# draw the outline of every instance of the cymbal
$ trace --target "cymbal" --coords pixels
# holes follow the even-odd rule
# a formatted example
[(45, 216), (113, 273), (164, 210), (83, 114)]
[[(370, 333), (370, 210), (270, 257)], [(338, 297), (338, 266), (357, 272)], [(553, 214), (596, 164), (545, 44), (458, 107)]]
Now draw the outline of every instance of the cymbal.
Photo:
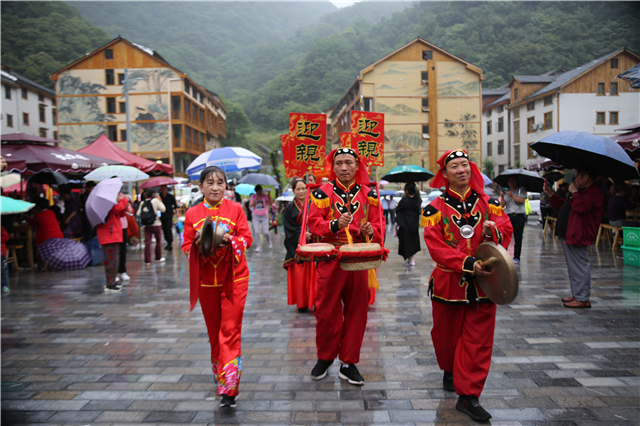
[(504, 305), (509, 304), (515, 300), (518, 294), (519, 288), (519, 281), (515, 265), (511, 257), (503, 247), (492, 242), (484, 242), (478, 246), (475, 253), (475, 257), (485, 262), (484, 266), (492, 274), (489, 276), (482, 276), (476, 275), (476, 280), (484, 292), (490, 300), (499, 305)]
[(203, 225), (201, 229), (200, 242), (200, 250), (201, 254), (205, 257), (209, 256), (213, 252), (214, 236), (215, 222), (213, 222), (211, 216), (207, 216), (204, 221)]

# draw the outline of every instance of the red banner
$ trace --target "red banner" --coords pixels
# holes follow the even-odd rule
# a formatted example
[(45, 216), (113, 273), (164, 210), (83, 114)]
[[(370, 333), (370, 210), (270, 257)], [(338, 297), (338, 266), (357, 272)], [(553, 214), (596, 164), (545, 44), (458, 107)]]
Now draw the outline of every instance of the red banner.
[(304, 175), (308, 170), (311, 174), (315, 170), (324, 170), (327, 155), (326, 148), (327, 133), (326, 114), (289, 113), (289, 152), (292, 168), (298, 170), (304, 167), (304, 171), (300, 176)]
[(280, 135), (285, 170), (285, 174), (287, 178), (296, 177), (300, 177), (304, 172), (300, 172), (299, 168), (302, 167), (304, 171), (307, 166), (303, 163), (295, 161), (295, 147), (293, 147), (288, 133), (284, 135)]
[(351, 133), (340, 133), (340, 147), (343, 148), (349, 147), (347, 148), (357, 149), (351, 146)]
[[(380, 113), (360, 111), (351, 111), (351, 120), (350, 145), (352, 149), (357, 150), (359, 155), (367, 158), (371, 166), (384, 166), (384, 114)], [(342, 133), (341, 135), (341, 145), (342, 143)]]

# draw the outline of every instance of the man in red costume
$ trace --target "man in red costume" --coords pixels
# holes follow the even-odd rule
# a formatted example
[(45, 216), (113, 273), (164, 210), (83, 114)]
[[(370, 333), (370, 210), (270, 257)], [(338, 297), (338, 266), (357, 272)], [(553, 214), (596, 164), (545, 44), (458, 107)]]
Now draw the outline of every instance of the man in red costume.
[(432, 258), (437, 264), (428, 283), (432, 302), (434, 324), (431, 333), (439, 366), (444, 371), (443, 388), (448, 391), (454, 391), (460, 396), (455, 407), (476, 421), (488, 421), (492, 416), (482, 408), (478, 400), (487, 377), (490, 366), (496, 315), (496, 305), (488, 299), (476, 281), (478, 275), (490, 275), (474, 256), (476, 248), (483, 242), (488, 241), (507, 247), (513, 231), (510, 220), (497, 201), (493, 202), (483, 191), (483, 179), (475, 163), (469, 161), (469, 154), (463, 150), (453, 150), (445, 153), (438, 161), (440, 168), (430, 187), (439, 188), (446, 186), (446, 191), (423, 210), (421, 225), (425, 227), (424, 238)]
[[(368, 271), (343, 271), (339, 265), (339, 260), (335, 258), (321, 263), (317, 269), (316, 324), (316, 338), (318, 361), (311, 373), (312, 379), (319, 380), (325, 377), (329, 368), (338, 355), (342, 363), (338, 377), (355, 385), (363, 385), (364, 381), (355, 364), (359, 362), (361, 347), (366, 326), (369, 296), (368, 281)], [(337, 247), (348, 243), (347, 229), (355, 243), (365, 242), (367, 237), (373, 242), (382, 243), (382, 229), (377, 197), (372, 189), (366, 186), (369, 182), (366, 166), (355, 151), (349, 148), (341, 148), (330, 152), (329, 159), (332, 163), (331, 182), (322, 185), (311, 194), (312, 201), (309, 213), (308, 226), (311, 233), (317, 237), (321, 237), (321, 242), (333, 244)]]
[[(242, 208), (238, 203), (223, 198), (227, 183), (224, 171), (216, 166), (210, 166), (201, 171), (200, 186), (204, 199), (201, 203), (186, 210), (182, 249), (189, 259), (190, 273), (190, 309), (192, 310), (199, 298), (207, 328), (210, 342), (212, 368), (218, 394), (222, 396), (221, 406), (235, 408), (242, 368), (241, 355), (241, 333), (243, 313), (248, 289), (249, 271), (245, 257), (245, 252), (251, 245), (252, 239), (247, 220)], [(210, 255), (203, 257), (198, 248), (203, 225), (208, 215), (225, 231), (222, 246)]]

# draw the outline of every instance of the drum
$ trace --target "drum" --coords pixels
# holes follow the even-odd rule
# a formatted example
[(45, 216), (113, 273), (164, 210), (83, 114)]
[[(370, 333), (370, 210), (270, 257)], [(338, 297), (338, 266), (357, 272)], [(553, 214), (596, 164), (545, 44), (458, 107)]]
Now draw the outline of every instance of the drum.
[(349, 245), (344, 245), (340, 247), (340, 265), (343, 270), (348, 271), (357, 271), (368, 270), (377, 268), (381, 265), (384, 255), (384, 251), (378, 243), (356, 243)]
[(332, 244), (322, 243), (312, 243), (298, 246), (296, 253), (298, 256), (299, 260), (304, 261), (316, 262), (329, 260), (335, 258), (336, 254), (336, 248)]

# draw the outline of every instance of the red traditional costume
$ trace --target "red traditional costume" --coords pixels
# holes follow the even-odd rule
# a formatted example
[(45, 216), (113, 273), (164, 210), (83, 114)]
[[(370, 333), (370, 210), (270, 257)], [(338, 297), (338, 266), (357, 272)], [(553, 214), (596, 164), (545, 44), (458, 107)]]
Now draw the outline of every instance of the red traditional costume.
[[(368, 271), (345, 271), (340, 268), (338, 258), (320, 263), (317, 271), (316, 324), (316, 339), (318, 359), (327, 361), (334, 360), (338, 355), (343, 364), (355, 364), (359, 362), (361, 347), (366, 326), (369, 296)], [(349, 243), (345, 230), (339, 228), (338, 220), (342, 214), (347, 212), (347, 190), (350, 195), (350, 209), (353, 219), (348, 228), (354, 243), (365, 242), (365, 238), (360, 234), (360, 228), (365, 221), (370, 222), (375, 233), (370, 241), (382, 244), (382, 231), (378, 199), (373, 190), (364, 184), (369, 183), (365, 163), (361, 160), (354, 182), (347, 188), (337, 180), (332, 169), (331, 174), (332, 182), (322, 185), (312, 192), (308, 222), (310, 231), (314, 236), (321, 237), (321, 242), (332, 244), (337, 247)], [(329, 160), (332, 164), (336, 150), (329, 153)]]
[[(241, 206), (237, 203), (223, 199), (213, 208), (205, 201), (189, 209), (186, 213), (184, 228), (184, 240), (182, 248), (189, 258), (191, 281), (191, 310), (199, 297), (208, 332), (211, 346), (211, 358), (213, 373), (220, 395), (236, 396), (242, 370), (241, 357), (241, 330), (243, 314), (248, 289), (249, 271), (244, 254), (251, 245), (252, 239), (246, 218)], [(219, 222), (232, 237), (232, 242), (226, 247), (220, 248), (207, 258), (200, 255), (198, 249), (193, 243), (197, 231), (201, 229), (207, 215)]]
[(308, 308), (312, 309), (315, 304), (316, 290), (316, 264), (313, 262), (299, 262), (296, 253), (296, 249), (298, 245), (300, 236), (303, 217), (303, 204), (296, 199), (288, 204), (283, 213), (283, 224), (285, 232), (285, 241), (286, 255), (283, 267), (287, 269), (288, 279), (288, 305), (297, 305), (297, 309)]
[[(496, 305), (488, 299), (476, 281), (474, 272), (475, 264), (479, 260), (474, 257), (475, 250), (482, 242), (492, 241), (507, 248), (512, 234), (512, 227), (508, 216), (503, 212), (499, 202), (493, 201), (483, 192), (482, 177), (474, 162), (470, 162), (472, 170), (470, 186), (464, 195), (451, 190), (443, 175), (447, 159), (468, 158), (468, 154), (463, 149), (446, 152), (438, 161), (440, 170), (431, 182), (431, 187), (438, 188), (447, 185), (446, 191), (423, 210), (421, 224), (425, 227), (424, 238), (431, 256), (437, 264), (430, 278), (429, 289), (432, 301), (434, 325), (431, 334), (439, 366), (446, 372), (453, 373), (454, 386), (457, 394), (479, 397), (487, 377), (490, 365), (495, 324)], [(492, 230), (492, 237), (483, 236), (483, 221), (493, 221), (496, 225)]]

